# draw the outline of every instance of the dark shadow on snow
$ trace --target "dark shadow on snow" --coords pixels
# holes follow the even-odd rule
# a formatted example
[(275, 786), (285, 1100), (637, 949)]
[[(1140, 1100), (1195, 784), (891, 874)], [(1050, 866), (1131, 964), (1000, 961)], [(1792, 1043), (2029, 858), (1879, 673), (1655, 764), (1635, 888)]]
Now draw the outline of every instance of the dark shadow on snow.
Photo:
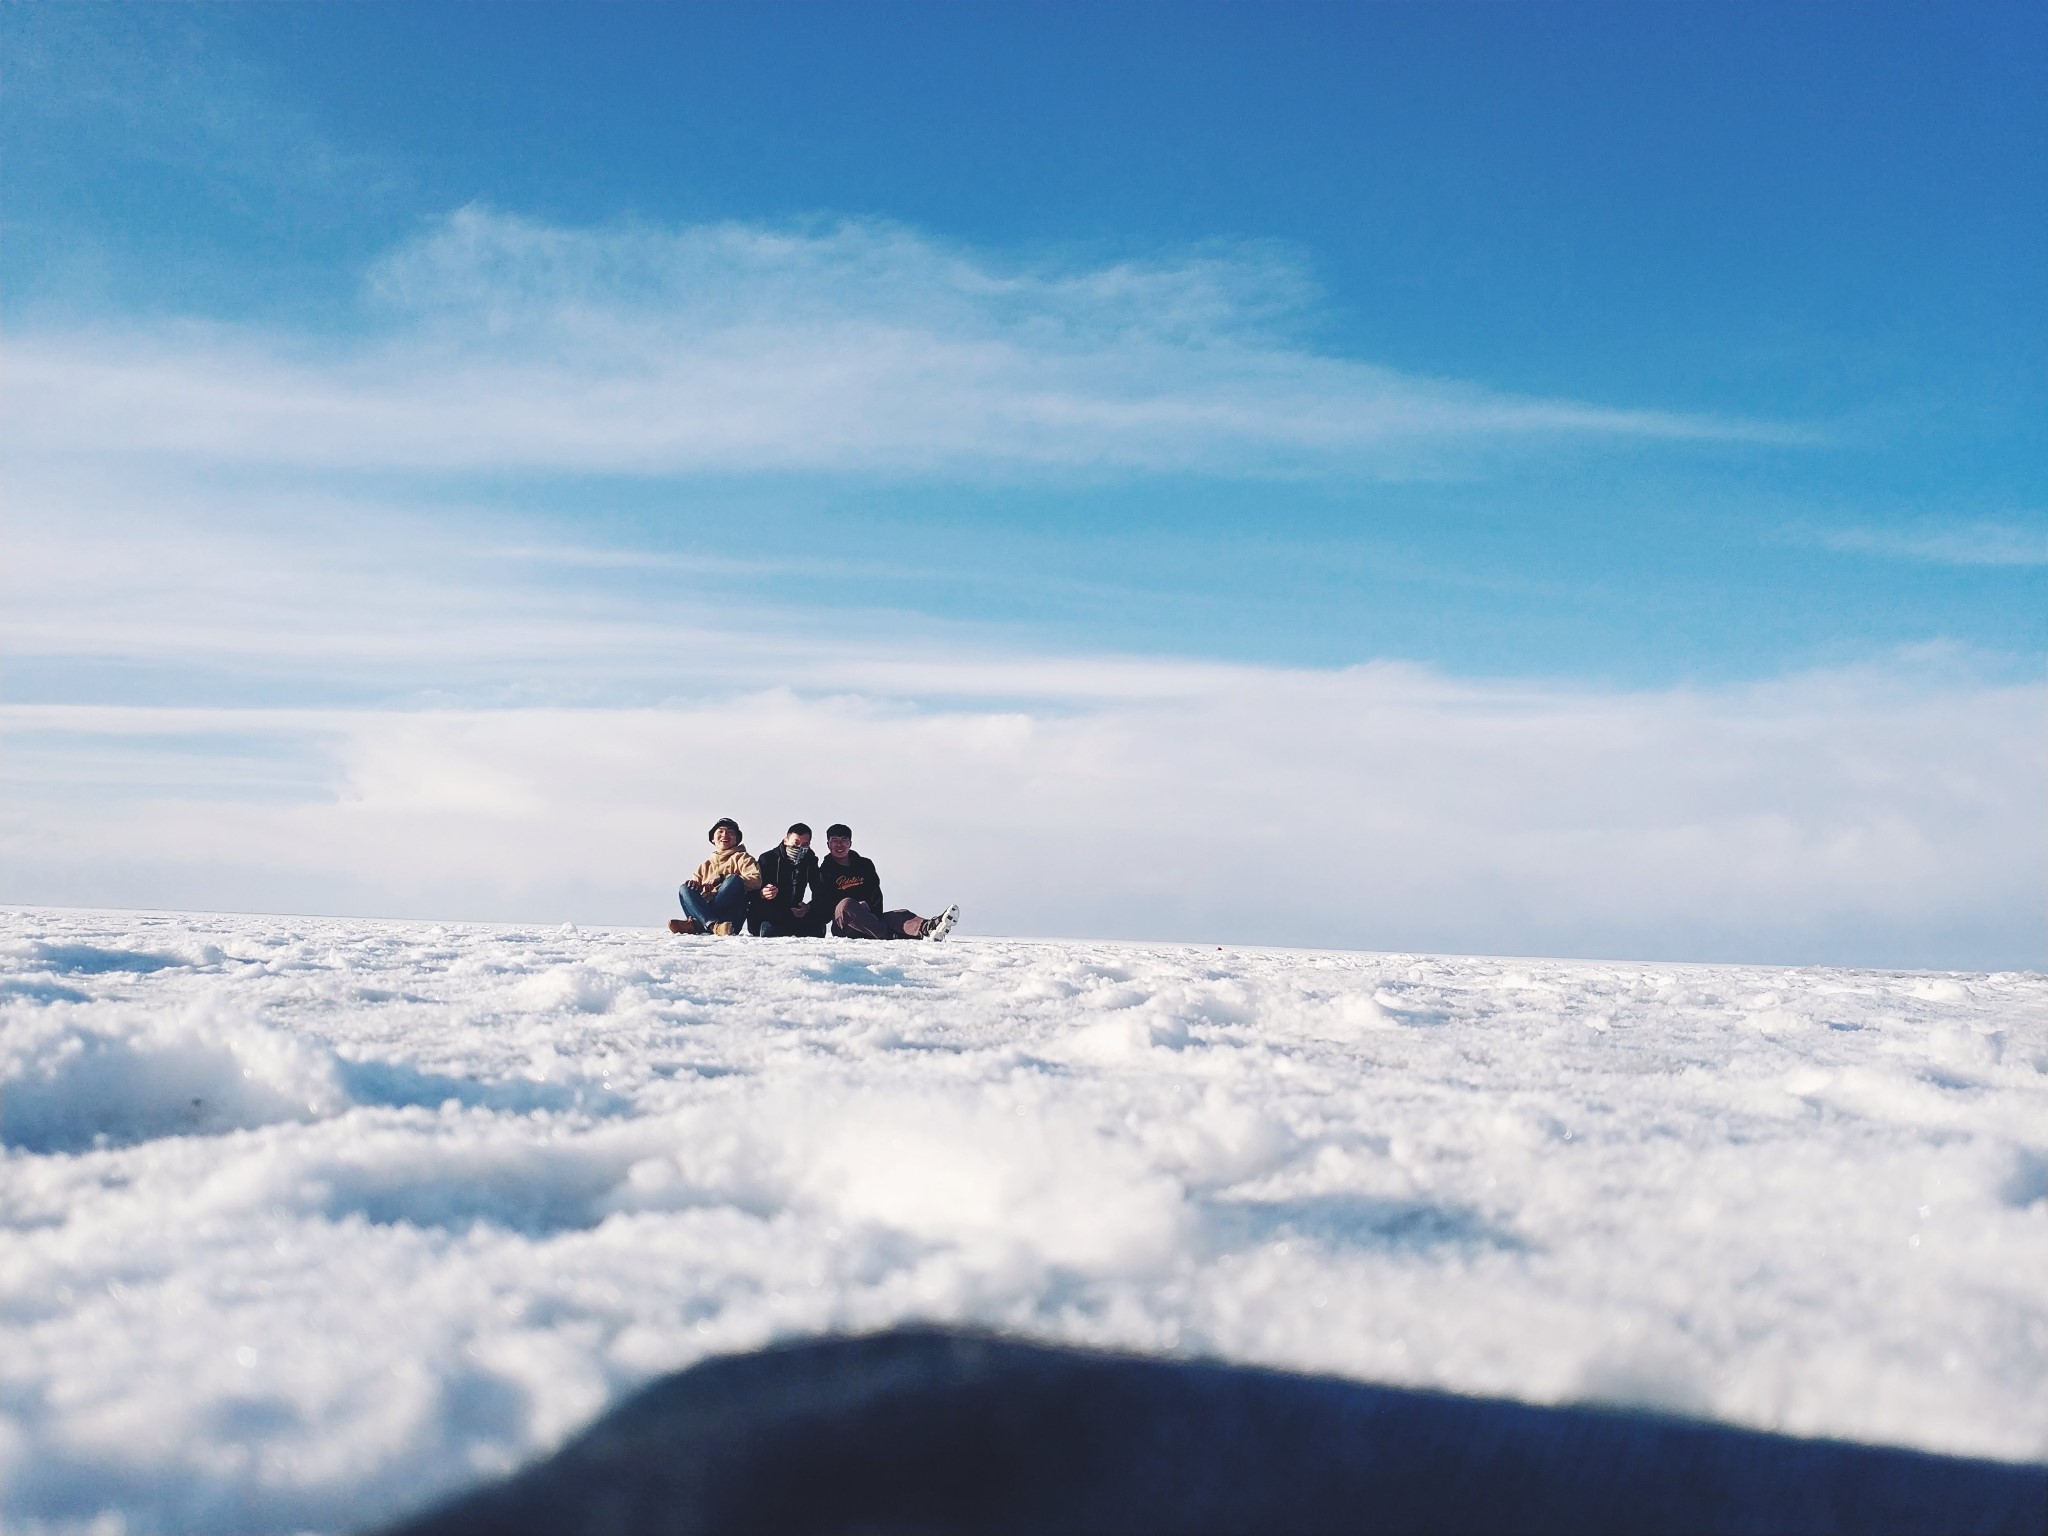
[(833, 960), (822, 967), (807, 967), (804, 973), (808, 979), (829, 985), (880, 988), (908, 988), (927, 989), (928, 983), (910, 980), (898, 968), (877, 960), (865, 962), (853, 959)]
[(53, 981), (9, 979), (0, 980), (0, 1001), (18, 998), (45, 1004), (57, 1002), (90, 1002), (89, 994)]
[(1347, 1194), (1332, 1194), (1279, 1201), (1213, 1201), (1203, 1206), (1211, 1228), (1224, 1248), (1238, 1248), (1284, 1238), (1297, 1238), (1331, 1248), (1420, 1251), (1459, 1249), (1529, 1250), (1527, 1240), (1469, 1207)]
[(99, 948), (91, 945), (35, 943), (35, 963), (45, 969), (66, 974), (147, 973), (169, 968), (188, 967), (193, 963), (183, 957), (153, 952)]
[(519, 1080), (484, 1082), (424, 1072), (408, 1064), (376, 1060), (353, 1061), (342, 1059), (336, 1065), (344, 1089), (356, 1104), (398, 1108), (418, 1107), (435, 1108), (451, 1100), (468, 1107), (515, 1113), (579, 1111), (597, 1116), (613, 1116), (630, 1110), (630, 1099), (589, 1083), (554, 1083)]
[(598, 1226), (607, 1213), (603, 1203), (626, 1172), (620, 1159), (581, 1151), (541, 1149), (502, 1164), (456, 1157), (436, 1160), (423, 1167), (334, 1169), (320, 1213), (336, 1222), (355, 1217), (379, 1226), (407, 1226), (465, 1232), (480, 1225), (519, 1233), (537, 1239)]

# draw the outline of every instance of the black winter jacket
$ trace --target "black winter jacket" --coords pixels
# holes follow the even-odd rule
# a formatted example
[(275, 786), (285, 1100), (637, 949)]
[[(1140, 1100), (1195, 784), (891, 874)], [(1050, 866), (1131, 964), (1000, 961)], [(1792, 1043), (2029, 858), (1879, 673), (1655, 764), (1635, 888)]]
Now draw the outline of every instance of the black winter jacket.
[[(810, 849), (803, 850), (799, 858), (792, 859), (786, 845), (777, 845), (761, 855), (758, 860), (763, 885), (775, 885), (778, 894), (772, 902), (756, 896), (751, 904), (750, 915), (785, 923), (791, 920), (791, 908), (798, 904), (817, 901), (818, 897), (816, 883), (819, 867), (818, 856)], [(829, 911), (822, 914), (813, 911), (809, 917), (829, 919)]]
[(843, 867), (828, 856), (820, 860), (813, 880), (822, 915), (828, 919), (832, 918), (840, 901), (849, 897), (865, 902), (877, 916), (885, 911), (878, 875), (874, 863), (853, 851)]

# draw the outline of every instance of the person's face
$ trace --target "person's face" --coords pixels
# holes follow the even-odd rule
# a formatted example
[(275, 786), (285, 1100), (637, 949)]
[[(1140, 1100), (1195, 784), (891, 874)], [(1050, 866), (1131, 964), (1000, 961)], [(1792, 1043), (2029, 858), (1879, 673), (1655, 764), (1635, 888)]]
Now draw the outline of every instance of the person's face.
[(739, 840), (730, 826), (720, 826), (713, 831), (711, 838), (712, 845), (720, 852), (729, 851), (737, 846)]
[(828, 835), (827, 844), (830, 854), (836, 859), (844, 859), (850, 851), (852, 846), (850, 837), (842, 835)]
[(809, 834), (793, 832), (786, 834), (785, 845), (792, 855), (800, 854), (811, 846), (812, 839)]

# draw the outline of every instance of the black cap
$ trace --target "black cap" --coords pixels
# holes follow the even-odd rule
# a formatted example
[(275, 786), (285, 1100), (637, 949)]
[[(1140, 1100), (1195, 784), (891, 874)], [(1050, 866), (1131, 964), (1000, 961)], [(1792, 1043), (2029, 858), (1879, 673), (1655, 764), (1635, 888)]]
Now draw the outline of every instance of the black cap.
[(714, 839), (717, 832), (721, 827), (731, 828), (736, 842), (743, 842), (744, 838), (738, 823), (730, 817), (723, 817), (716, 821), (707, 832), (707, 841)]

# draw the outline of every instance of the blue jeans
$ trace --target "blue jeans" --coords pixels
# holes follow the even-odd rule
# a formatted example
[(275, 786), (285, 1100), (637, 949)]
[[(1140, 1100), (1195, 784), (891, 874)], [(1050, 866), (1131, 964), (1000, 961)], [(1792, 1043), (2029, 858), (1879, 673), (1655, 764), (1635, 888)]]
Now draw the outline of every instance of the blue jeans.
[(750, 894), (747, 884), (738, 874), (726, 876), (708, 899), (698, 890), (687, 884), (679, 888), (679, 900), (686, 913), (708, 929), (715, 923), (732, 923), (737, 928), (745, 914)]

